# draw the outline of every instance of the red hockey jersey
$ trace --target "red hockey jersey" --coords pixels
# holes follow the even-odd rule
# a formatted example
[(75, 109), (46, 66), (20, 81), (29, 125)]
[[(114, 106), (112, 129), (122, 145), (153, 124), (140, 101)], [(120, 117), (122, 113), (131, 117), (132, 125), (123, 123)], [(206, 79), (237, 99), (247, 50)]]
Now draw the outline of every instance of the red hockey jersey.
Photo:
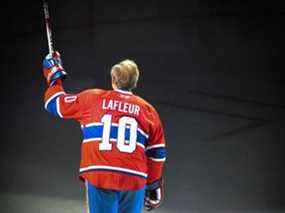
[(165, 139), (162, 125), (158, 114), (154, 108), (144, 100), (128, 91), (118, 90), (112, 90), (90, 89), (74, 95), (65, 93), (61, 85), (55, 85), (47, 89), (45, 95), (45, 109), (54, 115), (63, 118), (71, 118), (76, 120), (80, 123), (83, 137), (81, 145), (81, 158), (79, 174), (82, 179), (86, 179), (95, 186), (101, 188), (117, 190), (134, 190), (142, 188), (147, 184), (161, 178), (162, 174), (163, 164), (166, 158)]

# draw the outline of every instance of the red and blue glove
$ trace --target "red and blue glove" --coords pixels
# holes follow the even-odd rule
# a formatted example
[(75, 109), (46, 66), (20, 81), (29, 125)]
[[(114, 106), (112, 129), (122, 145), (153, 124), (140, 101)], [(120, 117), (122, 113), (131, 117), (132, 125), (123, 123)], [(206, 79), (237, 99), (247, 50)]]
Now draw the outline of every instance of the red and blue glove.
[(162, 178), (156, 181), (151, 184), (147, 185), (145, 192), (145, 196), (144, 203), (146, 210), (150, 211), (159, 207), (162, 203), (164, 196), (164, 182)]
[(62, 63), (59, 52), (55, 51), (54, 53), (50, 54), (47, 55), (43, 61), (43, 73), (46, 80), (48, 86), (53, 86), (57, 80), (62, 79), (60, 80), (64, 80), (67, 74), (63, 68), (62, 65)]

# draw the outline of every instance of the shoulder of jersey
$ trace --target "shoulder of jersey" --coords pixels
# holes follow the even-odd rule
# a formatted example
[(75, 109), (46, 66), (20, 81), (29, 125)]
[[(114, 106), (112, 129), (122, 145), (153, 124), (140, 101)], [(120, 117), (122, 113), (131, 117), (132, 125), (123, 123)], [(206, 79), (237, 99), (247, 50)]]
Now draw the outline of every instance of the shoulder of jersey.
[(146, 107), (149, 111), (156, 111), (154, 107), (147, 101), (141, 97), (137, 95), (133, 95), (138, 102), (142, 105)]
[[(98, 95), (107, 95), (114, 91), (115, 90), (108, 90), (100, 89), (94, 88), (96, 89), (90, 89), (84, 90), (84, 91), (80, 93), (85, 95), (85, 94), (89, 96), (89, 95), (93, 96), (92, 95), (100, 96)], [(137, 95), (134, 94), (132, 95), (136, 101), (138, 101), (139, 104), (147, 108), (149, 112), (150, 111), (156, 111), (154, 107), (147, 101), (141, 97)]]
[(81, 92), (81, 94), (88, 95), (101, 95), (109, 91), (101, 89), (94, 88), (96, 89), (88, 89)]

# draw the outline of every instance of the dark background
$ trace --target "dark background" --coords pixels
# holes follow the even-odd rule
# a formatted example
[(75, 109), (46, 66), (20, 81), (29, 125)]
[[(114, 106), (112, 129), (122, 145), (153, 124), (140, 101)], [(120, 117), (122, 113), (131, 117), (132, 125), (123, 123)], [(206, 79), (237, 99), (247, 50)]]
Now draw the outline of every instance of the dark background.
[[(285, 212), (284, 160), (283, 162), (285, 131), (285, 106), (284, 91), (285, 87), (284, 68), (285, 8), (275, 1), (235, 1), (231, 0), (205, 1), (198, 0), (180, 1), (79, 1), (49, 1), (56, 48), (61, 52), (65, 68), (69, 74), (64, 86), (68, 92), (77, 92), (92, 87), (110, 89), (109, 74), (111, 66), (120, 60), (127, 58), (134, 59), (141, 69), (141, 76), (136, 93), (152, 103), (160, 113), (165, 129), (169, 155), (165, 168), (166, 184), (166, 198), (164, 204), (157, 212), (230, 213)], [(42, 99), (45, 87), (45, 83), (41, 73), (41, 63), (44, 56), (48, 53), (41, 1), (10, 1), (1, 4), (1, 88), (1, 135), (0, 166), (1, 170), (0, 183), (0, 213), (28, 212), (32, 213), (45, 212), (64, 213), (83, 212), (83, 187), (77, 178), (81, 138), (79, 125), (72, 121), (64, 121), (53, 117), (45, 112)]]

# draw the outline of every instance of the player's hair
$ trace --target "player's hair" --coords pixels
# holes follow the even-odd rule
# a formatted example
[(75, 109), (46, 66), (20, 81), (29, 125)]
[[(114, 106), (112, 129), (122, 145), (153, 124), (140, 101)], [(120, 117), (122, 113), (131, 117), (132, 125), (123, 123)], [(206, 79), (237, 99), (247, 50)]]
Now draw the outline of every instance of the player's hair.
[(111, 73), (112, 83), (114, 83), (119, 89), (130, 90), (134, 89), (136, 87), (139, 76), (139, 70), (137, 65), (133, 60), (127, 59), (126, 59), (114, 65), (111, 69)]

